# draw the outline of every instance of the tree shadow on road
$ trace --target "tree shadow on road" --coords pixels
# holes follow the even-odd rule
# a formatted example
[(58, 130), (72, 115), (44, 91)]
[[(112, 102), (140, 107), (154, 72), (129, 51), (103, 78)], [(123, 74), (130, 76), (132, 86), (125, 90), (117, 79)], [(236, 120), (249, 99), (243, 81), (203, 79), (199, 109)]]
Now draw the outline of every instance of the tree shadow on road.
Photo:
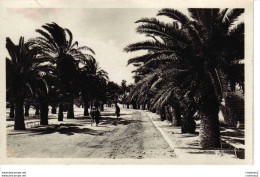
[[(25, 132), (22, 134), (40, 135), (44, 135), (49, 134), (58, 133), (70, 136), (72, 135), (79, 134), (86, 134), (98, 136), (102, 136), (104, 133), (104, 131), (89, 129), (91, 128), (82, 128), (80, 127), (84, 125), (74, 124), (61, 124), (57, 125), (40, 126), (33, 128), (29, 129)], [(17, 135), (15, 134), (9, 134), (12, 135)], [(20, 132), (19, 134), (21, 134)]]
[(195, 134), (182, 134), (182, 136), (178, 138), (188, 138), (193, 137), (197, 137), (199, 133), (197, 132), (193, 133)]
[[(38, 120), (39, 122), (40, 118), (41, 117), (25, 117), (25, 121), (30, 120)], [(15, 119), (13, 118), (7, 118), (6, 121), (15, 121)], [(58, 119), (57, 118), (53, 117), (48, 117), (48, 120), (54, 119)]]
[[(106, 127), (103, 125), (127, 125), (131, 123), (143, 122), (140, 120), (132, 120), (118, 117), (120, 118), (116, 119), (116, 117), (110, 116), (102, 116), (100, 120), (99, 126), (102, 127)], [(91, 124), (91, 118), (88, 116), (84, 116), (80, 117), (77, 117), (73, 119), (80, 121), (80, 123), (87, 124)], [(72, 118), (71, 120), (73, 120)]]
[(190, 154), (209, 154), (213, 155), (216, 154), (215, 150), (208, 150), (206, 151), (205, 149), (204, 151), (192, 152), (187, 152)]
[[(116, 116), (116, 114), (114, 112), (110, 113), (105, 112), (107, 113), (102, 113), (101, 111), (101, 116)], [(131, 115), (133, 114), (121, 113), (120, 114), (122, 116), (127, 115)]]
[(111, 117), (105, 116), (107, 117), (102, 117), (100, 124), (101, 125), (109, 125), (107, 124), (116, 125), (127, 125), (133, 123), (144, 122), (140, 120), (132, 120), (121, 118), (117, 119), (113, 117)]

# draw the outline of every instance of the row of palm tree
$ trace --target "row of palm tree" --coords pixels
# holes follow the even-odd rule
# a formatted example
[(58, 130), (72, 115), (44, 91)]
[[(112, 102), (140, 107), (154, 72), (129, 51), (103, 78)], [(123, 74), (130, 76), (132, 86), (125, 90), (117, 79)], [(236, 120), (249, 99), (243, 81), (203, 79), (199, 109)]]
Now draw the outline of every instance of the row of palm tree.
[(194, 133), (196, 127), (194, 119), (195, 115), (200, 118), (200, 125), (199, 140), (201, 148), (215, 148), (220, 146), (220, 133), (218, 112), (219, 113), (221, 104), (230, 91), (234, 91), (235, 86), (238, 84), (244, 87), (243, 67), (235, 67), (239, 60), (244, 59), (244, 22), (238, 22), (239, 17), (244, 13), (244, 9), (188, 9), (190, 17), (177, 10), (167, 8), (159, 11), (156, 16), (164, 16), (170, 18), (172, 22), (165, 22), (156, 18), (143, 18), (135, 22), (140, 24), (137, 28), (137, 33), (147, 36), (147, 40), (131, 44), (124, 48), (124, 52), (132, 52), (144, 50), (148, 52), (143, 55), (129, 59), (128, 64), (132, 64), (136, 67), (134, 79), (135, 83), (130, 93), (129, 97), (130, 101), (139, 104), (147, 105), (149, 110), (155, 110), (163, 116), (171, 110), (173, 122), (177, 125), (181, 124), (183, 133)]
[(92, 49), (86, 46), (79, 46), (78, 42), (73, 40), (72, 32), (68, 29), (60, 27), (57, 23), (44, 24), (41, 29), (36, 30), (40, 36), (26, 41), (21, 37), (18, 45), (15, 45), (10, 38), (6, 38), (6, 47), (11, 58), (6, 58), (7, 101), (10, 102), (11, 108), (10, 118), (14, 116), (15, 120), (14, 130), (25, 130), (24, 115), (24, 107), (27, 117), (30, 106), (34, 106), (36, 110), (36, 114), (40, 114), (40, 125), (48, 125), (48, 107), (52, 105), (52, 113), (56, 113), (56, 107), (59, 106), (58, 120), (62, 122), (64, 109), (67, 107), (67, 118), (74, 118), (74, 112), (73, 107), (75, 99), (81, 99), (85, 108), (84, 115), (88, 115), (89, 104), (98, 103), (102, 103), (109, 101), (107, 96), (108, 74), (100, 68), (96, 60), (93, 56), (95, 53)]

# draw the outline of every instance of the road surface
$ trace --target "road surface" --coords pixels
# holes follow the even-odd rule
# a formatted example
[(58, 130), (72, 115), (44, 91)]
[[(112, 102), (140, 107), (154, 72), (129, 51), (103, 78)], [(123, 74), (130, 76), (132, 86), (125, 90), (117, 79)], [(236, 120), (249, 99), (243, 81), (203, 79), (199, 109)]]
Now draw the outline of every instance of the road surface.
[(154, 158), (174, 158), (175, 154), (171, 149), (160, 133), (150, 120), (146, 112), (141, 110), (134, 110), (121, 108), (121, 119), (117, 121), (114, 112), (114, 108), (106, 108), (104, 112), (102, 112), (102, 119), (100, 124), (98, 127), (90, 125), (90, 119), (83, 118), (82, 116), (83, 109), (76, 109), (75, 111), (76, 119), (66, 119), (62, 122), (57, 122), (56, 115), (52, 115), (48, 126), (30, 127), (25, 131), (14, 131), (9, 122), (9, 126), (7, 129), (7, 157), (45, 158), (49, 157), (54, 158), (111, 158), (116, 159), (129, 158), (133, 159)]

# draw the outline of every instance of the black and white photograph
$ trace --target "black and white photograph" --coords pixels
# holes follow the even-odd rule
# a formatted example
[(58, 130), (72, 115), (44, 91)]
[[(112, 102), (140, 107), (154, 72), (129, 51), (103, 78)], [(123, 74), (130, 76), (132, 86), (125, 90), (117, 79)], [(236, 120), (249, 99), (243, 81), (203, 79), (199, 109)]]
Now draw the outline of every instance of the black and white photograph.
[(5, 9), (1, 34), (1, 53), (3, 106), (1, 120), (1, 156), (7, 164), (35, 161), (38, 164), (44, 164), (49, 160), (62, 164), (91, 164), (95, 158), (95, 164), (197, 164), (250, 165), (253, 161), (253, 75), (250, 69), (253, 65), (252, 22), (253, 17), (251, 1), (245, 5), (212, 7), (186, 5), (182, 6), (171, 3), (169, 5), (146, 7), (143, 3), (140, 7), (130, 6), (107, 8), (85, 7), (49, 7), (45, 8), (25, 7), (9, 7)]

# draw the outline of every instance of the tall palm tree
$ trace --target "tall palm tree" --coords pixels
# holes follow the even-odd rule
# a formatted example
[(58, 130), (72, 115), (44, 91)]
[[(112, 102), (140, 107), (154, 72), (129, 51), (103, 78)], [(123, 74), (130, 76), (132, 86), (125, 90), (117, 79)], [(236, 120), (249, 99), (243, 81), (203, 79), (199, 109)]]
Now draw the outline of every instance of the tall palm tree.
[(43, 125), (48, 125), (48, 115), (49, 109), (48, 107), (51, 101), (52, 97), (50, 90), (51, 90), (51, 81), (55, 79), (55, 75), (52, 74), (55, 72), (55, 68), (52, 66), (47, 65), (46, 67), (47, 71), (44, 73), (42, 73), (41, 78), (36, 80), (35, 81), (31, 86), (34, 100), (35, 100), (35, 102), (39, 104), (40, 116), (40, 124)]
[[(61, 97), (64, 97), (67, 93), (69, 102), (69, 107), (67, 117), (70, 118), (74, 118), (73, 103), (74, 98), (75, 94), (75, 87), (77, 78), (78, 71), (77, 73), (79, 63), (81, 60), (85, 60), (92, 57), (90, 54), (86, 54), (82, 53), (82, 50), (87, 50), (94, 54), (94, 51), (90, 48), (85, 46), (81, 47), (78, 47), (78, 41), (73, 42), (73, 36), (70, 30), (65, 28), (61, 27), (55, 23), (49, 23), (51, 24), (46, 24), (42, 26), (43, 30), (39, 29), (35, 30), (43, 37), (38, 37), (31, 40), (35, 45), (33, 46), (41, 48), (40, 58), (47, 59), (52, 63), (56, 65), (59, 86), (61, 93)], [(59, 118), (63, 120), (63, 113), (62, 111), (63, 105), (62, 102), (59, 106)]]
[(120, 90), (120, 86), (116, 83), (112, 81), (110, 81), (106, 84), (107, 98), (107, 102), (110, 107), (113, 103), (117, 103), (118, 101), (119, 94)]
[(80, 84), (80, 90), (82, 97), (84, 105), (84, 116), (88, 116), (89, 101), (90, 102), (94, 102), (98, 101), (105, 102), (106, 98), (106, 83), (108, 79), (108, 75), (106, 71), (105, 71), (100, 68), (98, 63), (95, 58), (92, 57), (87, 60), (86, 60), (81, 64), (85, 64), (80, 69), (80, 79), (81, 77)]
[(6, 59), (6, 101), (9, 102), (10, 106), (10, 111), (9, 116), (10, 118), (14, 118), (15, 116), (15, 107), (13, 97), (11, 95), (11, 91), (10, 89), (12, 84), (10, 76), (11, 76), (11, 75), (10, 71), (12, 66), (9, 62), (9, 60), (7, 61)]
[[(153, 39), (133, 44), (126, 47), (125, 51), (129, 52), (141, 50), (148, 50), (148, 54), (128, 60), (128, 62), (149, 64), (161, 62), (165, 65), (171, 64), (171, 70), (175, 75), (172, 82), (178, 88), (189, 91), (190, 96), (194, 98), (198, 105), (198, 110), (201, 118), (200, 139), (200, 144), (202, 148), (218, 147), (220, 144), (220, 136), (218, 115), (220, 103), (228, 88), (226, 80), (228, 79), (227, 75), (232, 61), (240, 59), (242, 54), (238, 51), (242, 48), (243, 43), (244, 27), (243, 23), (236, 25), (233, 24), (244, 11), (243, 9), (188, 9), (190, 14), (191, 18), (174, 9), (161, 9), (158, 14), (159, 16), (163, 15), (173, 19), (172, 23), (165, 23), (154, 18), (143, 18), (136, 23), (144, 23), (137, 28), (137, 32), (143, 34), (147, 35)], [(241, 42), (236, 44), (237, 37)]]
[(139, 80), (135, 85), (131, 91), (129, 95), (131, 101), (136, 101), (140, 104), (148, 104), (148, 106), (151, 110), (155, 109), (160, 110), (161, 120), (164, 120), (166, 115), (164, 109), (166, 109), (166, 106), (171, 107), (171, 112), (168, 112), (174, 115), (169, 115), (173, 122), (175, 126), (180, 126), (181, 122), (180, 107), (178, 102), (182, 100), (177, 92), (177, 87), (172, 83), (172, 79), (175, 75), (171, 68), (171, 63), (169, 63), (165, 66), (157, 62), (156, 65), (151, 65), (151, 63), (147, 63), (138, 67), (141, 67), (134, 71), (138, 74)]
[(14, 130), (25, 130), (24, 117), (24, 112), (23, 107), (25, 99), (29, 93), (32, 93), (32, 86), (37, 80), (41, 80), (41, 74), (45, 71), (46, 67), (42, 64), (46, 60), (38, 60), (36, 56), (38, 51), (30, 48), (30, 43), (25, 43), (23, 37), (20, 37), (19, 44), (15, 45), (10, 38), (6, 38), (6, 47), (11, 58), (12, 59), (6, 58), (6, 65), (9, 83), (7, 86), (10, 91), (10, 95), (14, 101), (15, 109), (15, 123)]

